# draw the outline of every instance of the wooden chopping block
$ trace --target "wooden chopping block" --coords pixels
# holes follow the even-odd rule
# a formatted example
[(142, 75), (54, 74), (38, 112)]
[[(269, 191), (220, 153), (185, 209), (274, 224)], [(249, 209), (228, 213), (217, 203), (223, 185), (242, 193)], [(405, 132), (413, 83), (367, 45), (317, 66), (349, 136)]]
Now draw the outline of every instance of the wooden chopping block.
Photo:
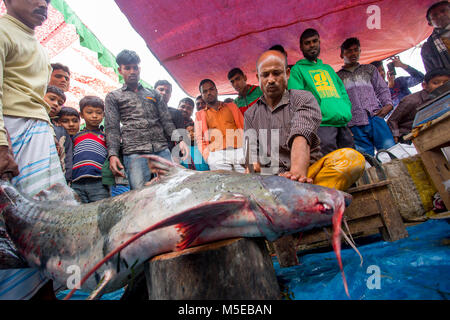
[(236, 300), (247, 299), (251, 300), (280, 299), (280, 291), (271, 259), (263, 239), (236, 238), (221, 241), (160, 255), (153, 258), (146, 263), (144, 268), (150, 300), (207, 300), (211, 299), (226, 300), (232, 299)]

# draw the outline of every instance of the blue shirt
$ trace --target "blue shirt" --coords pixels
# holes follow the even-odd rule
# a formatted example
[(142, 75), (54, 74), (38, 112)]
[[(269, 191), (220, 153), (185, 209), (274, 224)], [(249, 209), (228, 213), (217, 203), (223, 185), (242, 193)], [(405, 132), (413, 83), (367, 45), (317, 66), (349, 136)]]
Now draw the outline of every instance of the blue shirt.
[(394, 109), (404, 97), (411, 94), (410, 88), (419, 84), (423, 82), (424, 78), (424, 74), (417, 70), (409, 66), (404, 70), (410, 74), (410, 76), (405, 76), (399, 77), (394, 80), (394, 87), (390, 89), (393, 105)]
[(206, 171), (210, 170), (208, 165), (205, 161), (196, 145), (192, 146), (190, 146), (190, 158), (186, 159), (186, 160), (181, 162), (181, 164), (185, 167), (189, 169), (200, 171)]

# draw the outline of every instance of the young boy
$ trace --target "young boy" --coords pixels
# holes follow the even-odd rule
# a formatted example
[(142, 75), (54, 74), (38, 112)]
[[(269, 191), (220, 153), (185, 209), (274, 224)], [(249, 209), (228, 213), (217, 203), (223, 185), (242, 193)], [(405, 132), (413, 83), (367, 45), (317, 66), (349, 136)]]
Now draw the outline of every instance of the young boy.
[(44, 99), (49, 105), (50, 107), (49, 116), (53, 124), (56, 125), (58, 115), (62, 107), (66, 100), (66, 97), (63, 91), (59, 88), (55, 86), (49, 85), (47, 88), (46, 95), (45, 93)]
[(180, 162), (180, 164), (189, 169), (200, 171), (208, 171), (209, 167), (199, 150), (195, 142), (194, 127), (193, 125), (190, 125), (186, 127), (186, 129), (189, 134), (191, 141), (190, 145), (189, 143), (190, 149), (190, 155), (187, 159)]
[(56, 141), (55, 142), (60, 160), (62, 169), (68, 184), (71, 180), (72, 176), (72, 168), (73, 146), (72, 140), (70, 136), (64, 127), (58, 126), (58, 116), (60, 112), (62, 107), (66, 100), (66, 97), (63, 91), (59, 87), (49, 85), (47, 89), (44, 99), (50, 106), (49, 116), (51, 120), (55, 134)]
[(64, 127), (71, 137), (72, 137), (79, 132), (80, 124), (80, 115), (76, 109), (69, 107), (62, 107), (59, 113), (58, 114), (58, 119), (57, 121), (58, 125)]
[(404, 140), (403, 137), (410, 133), (417, 112), (417, 108), (429, 100), (431, 100), (430, 93), (450, 80), (450, 69), (439, 68), (441, 69), (435, 69), (426, 73), (422, 84), (423, 90), (407, 96), (401, 100), (399, 104), (390, 117), (387, 123), (391, 129), (396, 142), (411, 144), (410, 140)]
[(341, 79), (346, 89), (352, 105), (352, 118), (348, 124), (352, 133), (357, 150), (374, 156), (374, 149), (380, 150), (392, 147), (395, 143), (391, 132), (383, 118), (393, 109), (393, 106), (390, 92), (386, 83), (382, 78), (376, 67), (370, 64), (360, 64), (359, 62), (361, 51), (360, 41), (356, 38), (348, 38), (341, 44), (341, 57), (344, 61), (344, 66), (337, 73)]
[(86, 127), (73, 137), (74, 147), (72, 181), (72, 187), (80, 197), (83, 203), (94, 202), (109, 197), (109, 192), (107, 187), (102, 184), (102, 178), (101, 169), (107, 157), (106, 139), (104, 134), (99, 127), (104, 117), (104, 101), (98, 97), (92, 96), (87, 96), (80, 100), (80, 115), (85, 121)]

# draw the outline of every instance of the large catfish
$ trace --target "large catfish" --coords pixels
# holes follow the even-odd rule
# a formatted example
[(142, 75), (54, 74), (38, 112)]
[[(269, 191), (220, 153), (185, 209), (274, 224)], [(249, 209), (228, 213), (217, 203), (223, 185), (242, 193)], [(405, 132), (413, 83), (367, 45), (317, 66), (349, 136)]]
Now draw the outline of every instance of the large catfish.
[(30, 266), (40, 268), (45, 275), (64, 286), (76, 267), (82, 273), (81, 290), (91, 291), (100, 286), (103, 293), (119, 289), (125, 285), (133, 272), (138, 272), (145, 261), (155, 255), (226, 238), (241, 237), (263, 237), (272, 241), (284, 235), (330, 224), (334, 225), (333, 244), (341, 270), (340, 247), (340, 225), (346, 202), (350, 202), (351, 196), (343, 192), (315, 185), (298, 183), (279, 176), (265, 176), (222, 171), (192, 171), (155, 156), (148, 156), (150, 167), (160, 175), (153, 183), (141, 189), (131, 191), (115, 197), (88, 204), (80, 204), (63, 195), (57, 200), (51, 192), (40, 194), (40, 200), (26, 198), (7, 182), (1, 182), (0, 201), (7, 230), (18, 250)]

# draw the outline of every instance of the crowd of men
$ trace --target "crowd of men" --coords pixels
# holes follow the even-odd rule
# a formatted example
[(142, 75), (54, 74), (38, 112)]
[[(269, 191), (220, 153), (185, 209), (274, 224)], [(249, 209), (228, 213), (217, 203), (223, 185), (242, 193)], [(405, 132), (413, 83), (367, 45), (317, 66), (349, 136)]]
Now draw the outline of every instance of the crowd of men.
[[(276, 45), (261, 53), (256, 62), (259, 85), (248, 84), (246, 74), (239, 68), (230, 69), (228, 78), (239, 97), (220, 102), (216, 84), (210, 78), (199, 81), (199, 97), (182, 99), (175, 108), (169, 106), (173, 86), (166, 80), (158, 80), (152, 89), (140, 85), (140, 58), (134, 51), (124, 50), (117, 55), (118, 70), (124, 80), (123, 86), (107, 94), (106, 99), (89, 95), (80, 100), (78, 110), (64, 106), (70, 83), (70, 69), (58, 63), (50, 64), (47, 55), (34, 36), (34, 29), (45, 21), (50, 0), (5, 0), (8, 14), (0, 19), (0, 176), (9, 180), (23, 193), (32, 196), (56, 183), (70, 186), (84, 203), (97, 201), (131, 189), (141, 188), (154, 177), (142, 155), (151, 154), (182, 163), (185, 167), (195, 170), (229, 170), (244, 173), (276, 174), (293, 180), (346, 190), (362, 175), (365, 165), (364, 154), (374, 155), (375, 150), (391, 148), (396, 142), (408, 143), (403, 138), (411, 129), (416, 107), (427, 100), (432, 91), (450, 79), (450, 6), (448, 1), (441, 1), (428, 8), (426, 19), (434, 31), (421, 50), (427, 72), (425, 76), (396, 57), (391, 58), (394, 68), (386, 74), (382, 62), (359, 64), (362, 44), (357, 38), (347, 38), (341, 45), (342, 67), (337, 73), (320, 59), (320, 35), (315, 29), (307, 29), (300, 35), (299, 46), (304, 58), (288, 66), (287, 54), (281, 45)], [(53, 293), (52, 284), (35, 269), (0, 270), (0, 299), (17, 299), (42, 298)], [(405, 69), (411, 76), (395, 78), (395, 67)], [(411, 95), (409, 88), (422, 82), (424, 90)], [(84, 128), (80, 130), (80, 120), (84, 119)]]

